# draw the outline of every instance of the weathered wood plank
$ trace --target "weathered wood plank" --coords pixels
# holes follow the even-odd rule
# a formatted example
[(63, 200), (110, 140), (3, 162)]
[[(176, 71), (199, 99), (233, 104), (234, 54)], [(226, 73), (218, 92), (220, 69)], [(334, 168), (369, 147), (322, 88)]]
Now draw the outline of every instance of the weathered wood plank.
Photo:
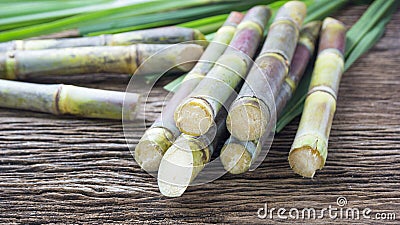
[[(298, 119), (291, 123), (283, 132), (276, 136), (273, 146), (265, 161), (257, 170), (241, 175), (226, 175), (214, 182), (189, 188), (182, 198), (168, 199), (159, 194), (155, 179), (136, 166), (125, 142), (121, 122), (79, 119), (67, 116), (58, 118), (52, 115), (4, 109), (0, 109), (0, 223), (10, 224), (15, 223), (156, 223), (160, 224), (199, 223), (226, 223), (251, 224), (279, 222), (283, 224), (306, 223), (342, 224), (346, 223), (363, 224), (398, 224), (400, 219), (400, 90), (400, 13), (398, 11), (390, 23), (383, 39), (366, 55), (361, 58), (343, 77), (338, 102), (337, 110), (331, 134), (328, 160), (323, 171), (318, 172), (313, 180), (303, 179), (292, 172), (287, 162), (287, 154), (296, 131)], [(332, 220), (327, 215), (324, 219), (310, 220), (281, 220), (275, 215), (274, 220), (257, 218), (257, 210), (266, 203), (270, 207), (300, 208), (311, 207), (321, 209), (330, 205), (336, 207), (336, 200), (341, 195), (348, 199), (348, 207), (371, 208), (374, 212), (397, 212), (397, 221), (355, 220)], [(99, 76), (94, 79), (82, 76), (67, 78), (54, 77), (48, 80), (32, 80), (38, 82), (61, 82), (113, 90), (124, 90), (129, 77), (117, 75)], [(163, 106), (162, 98), (166, 93), (159, 85), (148, 101), (152, 112), (148, 119), (148, 126)], [(351, 26), (367, 7), (353, 6), (341, 11), (336, 17)], [(138, 124), (134, 130), (134, 143), (138, 140), (144, 131)]]

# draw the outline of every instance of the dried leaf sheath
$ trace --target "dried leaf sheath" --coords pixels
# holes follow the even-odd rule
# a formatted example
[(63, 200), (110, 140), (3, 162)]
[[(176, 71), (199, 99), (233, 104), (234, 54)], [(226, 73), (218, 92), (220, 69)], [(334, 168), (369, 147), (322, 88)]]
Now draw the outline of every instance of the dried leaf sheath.
[(302, 116), (297, 133), (289, 154), (289, 161), (290, 165), (295, 172), (302, 176), (312, 178), (317, 169), (322, 169), (326, 160), (329, 135), (336, 106), (336, 99), (339, 87), (340, 80), (344, 69), (344, 52), (346, 29), (343, 23), (332, 18), (326, 18), (323, 23), (321, 34), (319, 52), (312, 76), (308, 94), (306, 98)]
[(210, 71), (207, 76), (196, 88), (190, 95), (190, 97), (179, 106), (175, 112), (175, 121), (181, 132), (194, 136), (198, 136), (206, 133), (214, 124), (214, 119), (224, 103), (232, 93), (233, 90), (246, 75), (251, 63), (250, 58), (254, 56), (266, 23), (270, 16), (270, 12), (269, 8), (262, 6), (258, 6), (250, 9), (241, 23), (239, 24), (238, 29), (230, 44), (234, 48), (228, 48), (222, 56), (218, 60), (216, 64)]
[[(52, 85), (36, 84), (14, 81), (0, 80), (0, 107), (20, 109), (48, 113), (57, 115), (66, 114), (70, 114), (82, 117), (95, 118), (118, 119), (122, 119), (122, 108), (124, 101), (125, 92), (110, 91), (88, 88), (59, 84)], [(127, 93), (125, 103), (128, 107), (126, 112), (129, 116), (129, 119), (134, 119), (136, 115), (136, 108), (139, 103), (139, 94)]]
[(205, 40), (204, 35), (197, 30), (193, 29), (177, 27), (163, 27), (161, 28), (149, 29), (145, 30), (133, 31), (110, 35), (103, 35), (91, 37), (66, 38), (60, 39), (27, 40), (18, 40), (2, 43), (0, 43), (0, 52), (15, 50), (34, 50), (45, 49), (66, 48), (73, 47), (96, 46), (108, 46), (129, 45), (141, 43), (146, 44), (170, 44), (188, 41)]
[(274, 101), (280, 90), (289, 69), (289, 65), (293, 56), (299, 36), (299, 29), (306, 14), (306, 5), (298, 1), (290, 1), (280, 8), (270, 29), (264, 45), (259, 56), (256, 58), (256, 63), (251, 70), (237, 98), (229, 110), (227, 121), (227, 126), (230, 133), (236, 138), (242, 141), (253, 140), (259, 139), (265, 131), (274, 110)]
[[(316, 21), (307, 24), (302, 28), (297, 46), (291, 63), (289, 72), (281, 89), (276, 99), (276, 106), (278, 114), (291, 97), (293, 91), (294, 91), (303, 75), (309, 61), (314, 52), (315, 45), (322, 22)], [(246, 172), (252, 164), (254, 158), (264, 145), (267, 137), (263, 137), (256, 141), (241, 141), (232, 136), (225, 142), (220, 158), (225, 169), (234, 174), (238, 174)], [(270, 130), (266, 130), (265, 134), (269, 134)]]
[(175, 139), (180, 135), (180, 131), (176, 126), (174, 120), (174, 112), (176, 108), (185, 97), (187, 97), (203, 78), (211, 68), (213, 64), (224, 51), (232, 38), (238, 24), (243, 19), (243, 14), (236, 12), (232, 12), (222, 27), (217, 32), (212, 42), (208, 46), (201, 57), (200, 60), (188, 74), (183, 81), (180, 87), (165, 107), (160, 116), (145, 133), (135, 148), (135, 160), (143, 169), (149, 172), (158, 170), (158, 169), (162, 156), (172, 144)]
[[(138, 45), (122, 46), (88, 47), (23, 51), (12, 51), (0, 53), (0, 78), (22, 80), (31, 77), (35, 77), (51, 75), (66, 75), (79, 74), (102, 73), (117, 73), (132, 74), (136, 72), (137, 75), (146, 74), (162, 73), (174, 66), (184, 62), (197, 60), (204, 50), (201, 46), (193, 44), (168, 45), (144, 44), (136, 44)], [(149, 57), (158, 52), (161, 52), (151, 61), (158, 65), (152, 65), (146, 64), (136, 71), (141, 64)], [(190, 70), (193, 65), (189, 64), (184, 64), (176, 68), (184, 72)]]

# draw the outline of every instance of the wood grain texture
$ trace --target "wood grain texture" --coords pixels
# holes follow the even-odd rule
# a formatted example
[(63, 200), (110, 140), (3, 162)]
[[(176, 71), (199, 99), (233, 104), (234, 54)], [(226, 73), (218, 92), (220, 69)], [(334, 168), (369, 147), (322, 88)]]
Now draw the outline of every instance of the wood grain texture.
[[(292, 172), (286, 159), (300, 119), (295, 120), (277, 136), (267, 158), (257, 170), (240, 175), (227, 175), (209, 184), (192, 187), (180, 198), (170, 199), (160, 195), (154, 178), (141, 170), (135, 163), (128, 149), (120, 121), (89, 120), (66, 116), (62, 117), (23, 111), (0, 109), (0, 223), (6, 224), (99, 223), (125, 223), (180, 224), (194, 223), (265, 224), (399, 224), (400, 220), (400, 43), (400, 12), (398, 11), (387, 27), (385, 35), (371, 51), (362, 57), (345, 73), (341, 83), (337, 108), (331, 134), (328, 159), (325, 168), (317, 173), (314, 179), (303, 179)], [(395, 212), (397, 217), (395, 221), (359, 220), (335, 220), (331, 219), (303, 220), (257, 219), (257, 210), (266, 203), (271, 207), (300, 208), (310, 207), (321, 209), (330, 205), (336, 206), (336, 200), (340, 195), (348, 199), (348, 207), (371, 208), (374, 212)], [(55, 78), (32, 81), (44, 83), (57, 82), (114, 90), (125, 90), (129, 77), (117, 75), (103, 76), (97, 75), (94, 80), (87, 76), (78, 76), (71, 78)], [(166, 94), (159, 84), (148, 100), (148, 108), (151, 112), (146, 124), (150, 125), (160, 111)], [(367, 6), (350, 6), (335, 16), (349, 26), (355, 22)], [(139, 122), (133, 128), (134, 143), (138, 140), (144, 131)], [(169, 82), (167, 77), (161, 83)]]

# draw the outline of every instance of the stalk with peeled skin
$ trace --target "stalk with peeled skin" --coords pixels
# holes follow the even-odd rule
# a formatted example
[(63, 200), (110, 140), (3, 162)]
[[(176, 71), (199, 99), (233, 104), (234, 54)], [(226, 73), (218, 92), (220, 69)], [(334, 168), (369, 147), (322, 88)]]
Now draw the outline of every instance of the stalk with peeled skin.
[(332, 123), (336, 107), (336, 101), (341, 77), (344, 70), (344, 52), (346, 36), (346, 29), (343, 23), (332, 18), (326, 18), (323, 22), (319, 47), (319, 51), (312, 76), (308, 94), (306, 98), (302, 115), (295, 139), (292, 145), (288, 158), (290, 165), (294, 172), (304, 177), (312, 178), (317, 169), (322, 169), (325, 163), (327, 156), (328, 141)]
[(184, 98), (188, 96), (191, 92), (198, 84), (212, 67), (214, 62), (221, 56), (232, 38), (238, 24), (243, 19), (243, 14), (236, 12), (232, 12), (223, 25), (217, 32), (212, 42), (208, 46), (199, 60), (199, 61), (189, 73), (185, 77), (179, 89), (175, 93), (163, 110), (161, 114), (148, 130), (145, 133), (135, 148), (135, 160), (143, 169), (149, 172), (158, 170), (159, 165), (162, 157), (166, 151), (180, 134), (179, 130), (176, 126), (174, 120), (174, 112), (176, 108)]
[[(136, 75), (162, 73), (171, 68), (176, 66), (176, 70), (183, 71), (191, 70), (193, 63), (184, 63), (197, 60), (203, 52), (203, 48), (199, 45), (193, 44), (165, 45), (161, 44), (136, 44), (138, 45), (122, 46), (88, 47), (23, 51), (10, 51), (0, 53), (0, 78), (13, 80), (15, 79), (22, 80), (31, 77), (38, 77), (52, 75), (67, 75), (78, 74), (101, 73), (119, 73), (132, 74), (136, 72)], [(139, 66), (152, 55), (151, 63), (145, 63), (144, 66)]]
[[(316, 40), (317, 40), (321, 25), (321, 21), (315, 21), (307, 24), (302, 28), (297, 46), (290, 67), (289, 72), (281, 89), (275, 101), (278, 116), (292, 95), (302, 77), (307, 66), (314, 52)], [(226, 170), (233, 174), (238, 174), (246, 172), (249, 169), (257, 154), (256, 153), (260, 152), (266, 140), (265, 136), (256, 141), (241, 141), (232, 136), (225, 142), (220, 157), (221, 162)], [(271, 131), (267, 129), (265, 133), (266, 135)], [(273, 127), (269, 128), (273, 130)]]
[(263, 135), (274, 111), (274, 101), (279, 92), (289, 68), (299, 37), (299, 30), (306, 15), (306, 6), (303, 2), (295, 1), (290, 1), (282, 6), (278, 11), (274, 21), (270, 27), (267, 38), (259, 56), (256, 58), (256, 65), (254, 65), (247, 76), (246, 81), (236, 99), (230, 108), (227, 118), (227, 127), (230, 133), (236, 138), (241, 141), (257, 140)]
[(214, 124), (214, 119), (223, 105), (222, 104), (227, 100), (241, 80), (245, 78), (252, 62), (251, 59), (254, 55), (256, 51), (263, 33), (264, 28), (271, 13), (269, 8), (265, 6), (257, 6), (250, 9), (243, 20), (238, 26), (236, 33), (230, 44), (233, 48), (228, 48), (207, 75), (184, 102), (178, 106), (175, 112), (175, 122), (180, 131), (186, 134), (197, 136), (205, 134)]
[[(123, 104), (127, 105), (125, 113), (129, 114), (129, 119), (133, 120), (135, 118), (137, 105), (139, 104), (139, 95), (131, 93), (120, 92), (116, 91), (110, 91), (88, 88), (59, 84), (46, 85), (44, 84), (37, 84), (5, 80), (0, 80), (0, 107), (20, 109), (48, 113), (57, 115), (70, 114), (82, 117), (94, 118), (121, 119), (122, 115)], [(124, 97), (126, 98), (124, 103)]]
[(96, 46), (110, 46), (129, 45), (141, 43), (146, 44), (170, 44), (188, 41), (205, 40), (204, 34), (195, 29), (176, 27), (163, 27), (153, 29), (141, 30), (109, 35), (103, 35), (91, 37), (66, 38), (58, 39), (28, 40), (16, 40), (3, 43), (0, 43), (0, 52), (15, 50), (34, 50), (45, 49), (66, 48), (73, 47)]

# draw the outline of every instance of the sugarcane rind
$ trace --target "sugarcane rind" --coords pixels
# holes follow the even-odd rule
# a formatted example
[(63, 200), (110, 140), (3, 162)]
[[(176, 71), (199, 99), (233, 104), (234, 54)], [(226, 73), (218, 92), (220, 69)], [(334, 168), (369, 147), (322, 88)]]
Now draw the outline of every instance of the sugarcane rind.
[[(293, 57), (296, 47), (298, 41), (299, 33), (299, 29), (289, 20), (280, 20), (274, 21), (269, 30), (269, 35), (266, 40), (261, 52), (260, 56), (266, 53), (273, 53), (280, 54), (286, 60), (288, 65), (289, 65)], [(279, 30), (273, 30), (277, 28)]]
[(247, 20), (242, 22), (238, 25), (237, 30), (239, 30), (239, 31), (243, 29), (252, 29), (256, 30), (259, 34), (263, 34), (263, 29), (259, 23), (253, 21)]
[(296, 85), (295, 81), (294, 81), (289, 77), (287, 76), (285, 79), (285, 83), (290, 87), (292, 94), (295, 90), (297, 85)]
[(5, 68), (4, 75), (3, 75), (5, 79), (13, 80), (18, 79), (17, 71), (16, 68), (17, 64), (17, 60), (15, 58), (15, 53), (14, 51), (10, 51), (5, 53), (6, 56), (5, 61)]
[(298, 44), (302, 44), (303, 45), (309, 50), (310, 54), (314, 52), (315, 48), (315, 43), (319, 33), (322, 23), (321, 21), (313, 21), (308, 23), (301, 29)]
[(329, 48), (324, 50), (319, 53), (315, 65), (310, 86), (310, 91), (320, 86), (324, 86), (326, 90), (330, 89), (332, 90), (327, 93), (331, 93), (335, 99), (338, 92), (341, 76), (344, 70), (344, 63), (343, 56), (338, 50)]
[(305, 4), (303, 2), (297, 1), (290, 1), (286, 3), (278, 10), (276, 17), (275, 16), (276, 20), (289, 20), (293, 22), (296, 25), (297, 29), (300, 29), (302, 25), (304, 18), (305, 18), (307, 9)]

